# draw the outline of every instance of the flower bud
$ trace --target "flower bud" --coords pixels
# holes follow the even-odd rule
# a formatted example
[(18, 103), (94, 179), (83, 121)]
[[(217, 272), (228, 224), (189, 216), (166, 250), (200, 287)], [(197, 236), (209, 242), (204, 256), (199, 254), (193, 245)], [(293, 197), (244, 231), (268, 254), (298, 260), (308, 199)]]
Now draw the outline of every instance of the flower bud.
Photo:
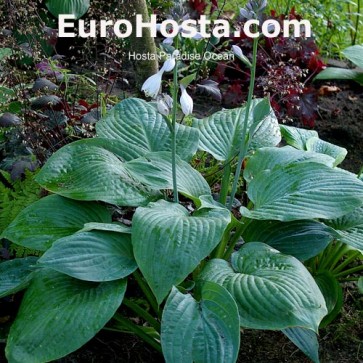
[(182, 110), (182, 111), (186, 116), (191, 114), (193, 111), (193, 100), (187, 92), (185, 87), (182, 85), (180, 87), (181, 89), (181, 93), (180, 102)]

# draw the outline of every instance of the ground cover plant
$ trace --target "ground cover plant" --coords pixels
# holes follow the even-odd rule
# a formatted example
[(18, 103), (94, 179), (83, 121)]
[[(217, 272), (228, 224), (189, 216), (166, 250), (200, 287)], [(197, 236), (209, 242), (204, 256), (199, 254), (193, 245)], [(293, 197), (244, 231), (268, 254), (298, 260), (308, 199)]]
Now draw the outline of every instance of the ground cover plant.
[[(269, 97), (254, 98), (260, 38), (253, 40), (250, 54), (245, 55), (237, 45), (232, 46), (237, 60), (250, 73), (247, 101), (242, 107), (219, 111), (205, 118), (192, 118), (193, 101), (189, 93), (196, 74), (188, 74), (177, 57), (182, 40), (176, 35), (172, 55), (140, 88), (152, 102), (133, 97), (122, 100), (109, 110), (104, 109), (100, 120), (95, 123), (96, 137), (68, 143), (52, 154), (34, 178), (30, 173), (14, 182), (8, 173), (1, 172), (0, 189), (3, 193), (0, 203), (8, 212), (1, 221), (0, 238), (11, 242), (17, 258), (0, 263), (0, 299), (24, 291), (20, 308), (7, 336), (6, 355), (9, 362), (48, 362), (67, 355), (83, 345), (102, 329), (136, 334), (165, 357), (166, 362), (236, 362), (239, 351), (245, 349), (239, 333), (243, 328), (281, 331), (314, 362), (319, 362), (317, 333), (337, 316), (342, 306), (341, 281), (356, 281), (361, 270), (363, 221), (363, 177), (339, 168), (347, 153), (346, 149), (320, 139), (316, 131), (279, 124)], [(259, 16), (267, 3), (251, 0), (243, 11), (252, 17)], [(163, 79), (170, 73), (169, 93), (160, 93)], [(13, 195), (24, 194), (22, 211)], [(92, 105), (84, 103), (86, 111), (92, 111)], [(37, 84), (50, 84), (44, 79)]]

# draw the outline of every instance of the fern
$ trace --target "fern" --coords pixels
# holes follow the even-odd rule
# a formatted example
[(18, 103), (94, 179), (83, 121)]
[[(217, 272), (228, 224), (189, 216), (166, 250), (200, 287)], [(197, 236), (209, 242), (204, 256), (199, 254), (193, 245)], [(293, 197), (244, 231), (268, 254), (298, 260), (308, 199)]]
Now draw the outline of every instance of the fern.
[[(28, 171), (25, 172), (25, 180), (20, 180), (12, 181), (8, 172), (0, 170), (0, 234), (15, 218), (22, 210), (37, 200), (41, 198), (41, 188), (34, 180), (35, 173)], [(24, 257), (30, 255), (36, 255), (40, 252), (35, 251), (13, 244), (11, 244), (9, 248), (9, 252), (15, 254), (16, 257)]]

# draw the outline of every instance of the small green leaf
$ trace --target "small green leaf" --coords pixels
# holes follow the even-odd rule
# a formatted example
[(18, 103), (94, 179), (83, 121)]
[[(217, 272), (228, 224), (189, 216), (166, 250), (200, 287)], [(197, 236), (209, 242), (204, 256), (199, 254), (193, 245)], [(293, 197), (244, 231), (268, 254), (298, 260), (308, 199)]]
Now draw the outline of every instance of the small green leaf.
[(92, 231), (88, 232), (83, 232), (62, 238), (56, 241), (48, 251), (37, 261), (41, 265), (81, 280), (98, 282), (115, 280), (123, 278), (129, 275), (137, 269), (137, 266), (133, 256), (130, 234), (101, 231)]
[(232, 295), (236, 301), (239, 309), (240, 323), (242, 327), (258, 329), (284, 329), (297, 326), (317, 331), (320, 322), (327, 312), (324, 298), (314, 280), (302, 263), (292, 256), (283, 255), (267, 245), (257, 242), (249, 242), (237, 252), (232, 255), (231, 266), (226, 260), (214, 259), (207, 264), (200, 277), (204, 281), (212, 281), (225, 287)]
[(347, 154), (347, 150), (346, 149), (333, 144), (322, 140), (316, 137), (311, 137), (306, 143), (306, 147), (307, 151), (311, 151), (317, 153), (328, 155), (335, 159), (334, 166), (336, 166), (340, 164), (345, 158)]
[(243, 233), (243, 241), (248, 242), (260, 241), (267, 244), (284, 254), (291, 255), (303, 261), (315, 256), (327, 247), (329, 243), (333, 241), (336, 235), (334, 230), (321, 223), (312, 220), (308, 220), (285, 222), (265, 220), (267, 221), (253, 220), (247, 226)]
[(155, 203), (150, 203), (146, 208), (138, 207), (133, 217), (132, 240), (135, 258), (140, 269), (160, 304), (173, 286), (181, 283), (214, 248), (220, 241), (224, 231), (231, 219), (230, 212), (224, 207), (215, 205), (210, 197), (201, 197), (202, 206), (191, 216), (183, 206), (161, 200)]
[(318, 137), (318, 133), (314, 130), (308, 130), (300, 128), (292, 127), (293, 126), (280, 125), (281, 134), (288, 145), (290, 145), (300, 150), (306, 150), (306, 141), (312, 137)]
[(47, 0), (46, 5), (51, 14), (57, 17), (62, 14), (73, 14), (77, 20), (78, 19), (81, 18), (88, 10), (90, 6), (90, 0)]
[(96, 335), (112, 317), (121, 304), (126, 288), (126, 280), (119, 280), (110, 282), (96, 283), (81, 281), (48, 269), (42, 269), (37, 272), (25, 294), (18, 313), (9, 333), (6, 349), (6, 355), (9, 363), (31, 363), (48, 362), (62, 357), (76, 350)]
[[(236, 109), (224, 110), (216, 113), (211, 116), (204, 119), (195, 119), (192, 125), (200, 131), (200, 141), (199, 148), (210, 153), (218, 160), (226, 161), (237, 155), (240, 147), (241, 143), (245, 141), (242, 136), (245, 117), (246, 107)], [(265, 146), (275, 146), (280, 142), (281, 138), (278, 122), (270, 105), (266, 99), (257, 99), (252, 102), (250, 115), (248, 121), (247, 132), (250, 133), (250, 149), (255, 149)]]
[(363, 294), (363, 277), (361, 277), (363, 276), (359, 277), (358, 282), (358, 289), (361, 294)]
[(329, 80), (333, 79), (346, 80), (353, 80), (362, 85), (363, 85), (363, 72), (350, 69), (338, 68), (328, 67), (318, 74), (314, 79), (315, 80)]
[(82, 229), (85, 223), (92, 222), (98, 222), (111, 223), (111, 213), (107, 208), (96, 203), (86, 202), (78, 202), (56, 195), (52, 195), (41, 199), (20, 212), (15, 219), (3, 232), (1, 237), (6, 238), (15, 243), (25, 247), (42, 251), (46, 250), (58, 239), (72, 234)]
[(353, 63), (358, 67), (363, 69), (363, 45), (354, 45), (344, 49), (342, 53)]
[[(171, 134), (168, 126), (162, 115), (156, 111), (154, 107), (141, 99), (129, 98), (118, 104), (106, 114), (107, 115), (96, 124), (97, 135), (102, 138), (118, 140), (129, 152), (134, 154), (134, 158), (141, 157), (151, 152), (166, 151), (171, 151)], [(199, 135), (198, 131), (193, 128), (179, 124), (176, 127), (177, 153), (182, 160), (189, 160), (196, 152), (198, 147)], [(125, 160), (129, 161), (131, 158)]]
[(0, 263), (0, 298), (10, 295), (19, 291), (27, 287), (32, 277), (33, 270), (32, 265), (36, 265), (35, 264), (38, 258), (36, 257), (25, 257), (27, 258), (16, 259), (7, 261)]
[(320, 218), (327, 219), (343, 216), (363, 204), (363, 184), (355, 175), (338, 168), (333, 169), (324, 165), (313, 162), (294, 163), (287, 165), (277, 166), (271, 170), (262, 171), (250, 182), (247, 192), (249, 198), (254, 204), (254, 210), (248, 210), (242, 206), (241, 211), (242, 215), (252, 219), (269, 219), (285, 221)]
[(166, 303), (163, 314), (162, 321), (161, 340), (164, 356), (167, 363), (193, 363), (191, 362), (201, 363), (205, 362), (212, 363), (235, 363), (238, 355), (240, 339), (238, 312), (237, 306), (231, 295), (222, 287), (214, 283), (208, 282), (203, 285), (201, 295), (201, 301), (197, 302), (191, 295), (183, 295), (174, 286)]

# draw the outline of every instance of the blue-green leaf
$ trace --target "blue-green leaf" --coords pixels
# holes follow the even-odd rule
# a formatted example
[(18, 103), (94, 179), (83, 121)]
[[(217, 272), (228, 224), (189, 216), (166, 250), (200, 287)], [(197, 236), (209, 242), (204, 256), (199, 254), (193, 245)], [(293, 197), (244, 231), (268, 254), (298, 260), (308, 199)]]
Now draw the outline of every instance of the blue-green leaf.
[(164, 356), (167, 363), (206, 363), (236, 363), (239, 347), (240, 336), (237, 305), (226, 289), (214, 283), (208, 282), (203, 285), (201, 293), (201, 301), (197, 302), (191, 295), (185, 295), (181, 293), (174, 287), (166, 303), (163, 314), (162, 321), (161, 340)]
[(363, 204), (363, 183), (355, 175), (338, 168), (333, 169), (322, 164), (311, 162), (304, 162), (278, 166), (272, 169), (259, 172), (249, 184), (247, 192), (249, 198), (254, 204), (253, 210), (241, 208), (242, 215), (252, 219), (269, 219), (285, 221), (320, 218), (327, 219), (340, 217), (352, 211)]
[(37, 272), (25, 294), (15, 321), (10, 329), (6, 349), (6, 355), (9, 363), (39, 363), (52, 361), (62, 357), (76, 350), (92, 338), (112, 317), (122, 302), (126, 287), (126, 281), (120, 280), (110, 282), (96, 283), (81, 281), (48, 269), (42, 269)]
[(57, 271), (82, 280), (99, 282), (116, 280), (128, 276), (138, 268), (133, 256), (130, 234), (102, 231), (91, 231), (78, 233), (57, 240), (52, 246), (38, 261), (39, 264)]
[(12, 294), (21, 290), (27, 287), (32, 278), (33, 270), (32, 265), (36, 265), (35, 264), (38, 258), (36, 257), (25, 257), (27, 258), (16, 259), (7, 261), (0, 263), (0, 298)]
[(247, 226), (243, 233), (243, 238), (245, 242), (251, 242), (258, 241), (263, 242), (278, 250), (282, 253), (293, 256), (303, 261), (315, 256), (327, 247), (329, 243), (333, 241), (336, 235), (334, 230), (321, 223), (311, 220), (293, 221), (289, 222), (252, 220)]
[(192, 215), (181, 205), (161, 200), (155, 203), (151, 203), (146, 207), (139, 207), (136, 211), (133, 218), (132, 239), (135, 258), (140, 269), (160, 304), (173, 286), (177, 285), (185, 279), (210, 252), (214, 249), (221, 239), (224, 231), (231, 219), (230, 213), (226, 208), (213, 204), (212, 197), (202, 197), (202, 206)]
[(20, 212), (13, 222), (3, 232), (1, 237), (6, 238), (19, 245), (33, 249), (44, 251), (49, 248), (54, 241), (58, 239), (72, 234), (82, 229), (85, 223), (92, 222), (98, 222), (111, 223), (111, 212), (105, 207), (96, 203), (88, 202), (78, 202), (56, 195), (52, 195), (41, 199)]
[(249, 328), (275, 330), (298, 326), (317, 331), (320, 322), (327, 312), (324, 298), (314, 280), (303, 264), (293, 257), (282, 254), (265, 244), (256, 242), (250, 242), (245, 245), (237, 252), (233, 254), (231, 264), (224, 260), (214, 259), (207, 264), (200, 277), (204, 281), (213, 281), (223, 286), (232, 294), (238, 305), (241, 326)]
[[(97, 135), (102, 138), (118, 140), (127, 149), (133, 154), (133, 158), (141, 157), (151, 152), (166, 151), (171, 151), (171, 134), (167, 122), (161, 114), (156, 111), (154, 107), (143, 100), (134, 98), (128, 98), (118, 104), (106, 114), (107, 115), (96, 124)], [(189, 160), (196, 152), (198, 147), (199, 135), (198, 131), (193, 128), (184, 125), (178, 124), (176, 126), (177, 153), (182, 160)], [(132, 160), (130, 158), (125, 160)]]

